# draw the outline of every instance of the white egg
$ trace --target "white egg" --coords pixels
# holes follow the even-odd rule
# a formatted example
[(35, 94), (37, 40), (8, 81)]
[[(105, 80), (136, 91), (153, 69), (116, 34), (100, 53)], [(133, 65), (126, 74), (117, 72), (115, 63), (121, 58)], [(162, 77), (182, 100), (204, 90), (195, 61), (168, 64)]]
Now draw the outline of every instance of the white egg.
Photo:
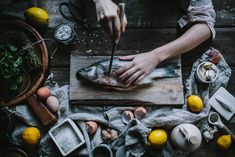
[(130, 123), (128, 122), (135, 117), (134, 116), (134, 115), (131, 111), (127, 110), (123, 112), (122, 115), (122, 120), (124, 124)]
[(59, 100), (54, 96), (49, 96), (46, 101), (47, 108), (52, 112), (54, 113), (58, 111), (59, 107)]

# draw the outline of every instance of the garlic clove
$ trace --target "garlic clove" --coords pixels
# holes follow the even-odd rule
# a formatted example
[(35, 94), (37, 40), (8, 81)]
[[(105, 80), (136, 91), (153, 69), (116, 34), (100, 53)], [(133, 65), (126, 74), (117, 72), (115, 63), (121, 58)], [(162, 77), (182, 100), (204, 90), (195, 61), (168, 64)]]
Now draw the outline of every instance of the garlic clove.
[(208, 132), (210, 131), (204, 131), (203, 134), (203, 136), (206, 141), (207, 142), (208, 142), (213, 139), (213, 135)]
[(118, 132), (116, 131), (117, 130), (111, 129), (110, 133), (111, 137), (110, 140), (112, 140), (112, 141), (118, 138)]
[(202, 80), (206, 80), (207, 79), (205, 74), (206, 72), (207, 71), (203, 68), (201, 68), (198, 70), (198, 74), (199, 76)]
[(96, 122), (92, 121), (87, 121), (86, 124), (86, 129), (89, 134), (93, 134), (97, 131), (98, 127), (98, 124)]
[(146, 116), (147, 112), (145, 108), (143, 107), (139, 107), (135, 109), (134, 114), (135, 118), (140, 119), (141, 119)]
[(214, 70), (207, 70), (205, 74), (207, 79), (207, 80), (212, 81), (214, 79), (215, 75), (215, 74)]
[(102, 130), (102, 136), (103, 140), (107, 141), (111, 139), (111, 134), (106, 130)]
[(203, 64), (202, 67), (207, 70), (212, 69), (213, 64), (211, 62), (207, 62)]
[(134, 115), (131, 111), (127, 110), (128, 111), (124, 111), (122, 114), (122, 119), (123, 123), (127, 124), (130, 120), (134, 118)]

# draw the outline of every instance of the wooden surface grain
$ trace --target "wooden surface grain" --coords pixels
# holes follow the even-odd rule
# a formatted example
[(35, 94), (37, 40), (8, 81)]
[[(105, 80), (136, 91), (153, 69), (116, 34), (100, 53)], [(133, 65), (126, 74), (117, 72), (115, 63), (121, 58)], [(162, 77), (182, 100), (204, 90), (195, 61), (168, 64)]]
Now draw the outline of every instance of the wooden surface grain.
[[(128, 20), (128, 31), (121, 37), (121, 42), (118, 48), (118, 53), (124, 55), (128, 53), (132, 50), (139, 52), (143, 52), (173, 40), (177, 36), (176, 24), (182, 12), (178, 4), (178, 0), (174, 1), (170, 0), (120, 0), (127, 3), (127, 7), (126, 11)], [(69, 0), (40, 0), (35, 4), (45, 9), (49, 14), (50, 18), (49, 29), (41, 32), (43, 36), (53, 38), (54, 28), (61, 23), (70, 23), (76, 27), (77, 38), (73, 44), (69, 46), (60, 45), (57, 53), (55, 57), (51, 62), (51, 67), (50, 71), (54, 73), (55, 79), (61, 85), (69, 84), (70, 58), (70, 54), (74, 53), (86, 55), (101, 55), (99, 54), (107, 55), (111, 48), (110, 43), (111, 45), (110, 39), (102, 32), (100, 32), (96, 24), (93, 25), (97, 29), (94, 36), (88, 35), (82, 31), (81, 26), (74, 22), (70, 22), (63, 18), (59, 13), (58, 6), (60, 3)], [(216, 30), (217, 34), (215, 40), (212, 44), (212, 46), (220, 50), (228, 63), (232, 69), (232, 75), (227, 89), (231, 94), (235, 95), (235, 55), (234, 51), (235, 39), (235, 0), (212, 0), (216, 11)], [(215, 140), (209, 143), (203, 143), (199, 150), (189, 155), (191, 157), (218, 157), (222, 156), (227, 157), (234, 157), (235, 152), (234, 145), (227, 151), (220, 151), (216, 148)], [(200, 55), (206, 49), (211, 46), (208, 42), (201, 46), (182, 56), (182, 75), (184, 80), (188, 77), (192, 64)], [(28, 7), (28, 1), (19, 0), (16, 4), (8, 0), (2, 0), (0, 3), (0, 11), (9, 11), (21, 16), (22, 17), (24, 9)], [(226, 125), (235, 133), (235, 117)], [(49, 50), (52, 48), (52, 44), (48, 43)], [(94, 22), (94, 17), (90, 17), (91, 21)], [(86, 36), (90, 36), (88, 41)]]
[(175, 60), (169, 61), (169, 64), (175, 64), (180, 66), (176, 71), (179, 77), (169, 78), (162, 78), (155, 80), (153, 80), (152, 84), (146, 87), (140, 87), (132, 90), (124, 91), (113, 90), (105, 88), (101, 86), (96, 86), (88, 82), (86, 82), (77, 79), (76, 74), (78, 70), (87, 67), (96, 62), (109, 58), (109, 56), (83, 56), (75, 54), (71, 54), (70, 71), (70, 94), (69, 92), (70, 101), (75, 105), (79, 104), (85, 106), (87, 101), (90, 105), (105, 104), (122, 104), (122, 105), (126, 103), (132, 105), (143, 104), (143, 102), (148, 103), (152, 105), (182, 105), (184, 102), (183, 88), (181, 70), (181, 62), (180, 57), (175, 58)]

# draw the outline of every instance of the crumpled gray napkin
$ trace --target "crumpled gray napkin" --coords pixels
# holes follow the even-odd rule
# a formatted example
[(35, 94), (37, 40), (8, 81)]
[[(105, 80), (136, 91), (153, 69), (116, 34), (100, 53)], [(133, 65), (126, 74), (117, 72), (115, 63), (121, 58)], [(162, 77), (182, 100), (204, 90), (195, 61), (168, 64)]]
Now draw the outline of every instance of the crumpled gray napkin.
[[(136, 134), (140, 132), (144, 135), (147, 135), (151, 130), (145, 128), (163, 127), (167, 127), (171, 128), (179, 124), (186, 123), (193, 123), (201, 121), (198, 126), (202, 130), (208, 126), (206, 118), (209, 113), (210, 107), (207, 103), (209, 99), (221, 86), (226, 87), (228, 82), (231, 75), (231, 70), (226, 62), (223, 57), (217, 66), (219, 71), (219, 75), (216, 80), (216, 81), (210, 84), (203, 84), (198, 82), (195, 78), (195, 74), (197, 66), (204, 61), (208, 61), (209, 57), (209, 53), (214, 49), (212, 48), (207, 51), (193, 64), (192, 69), (190, 75), (186, 81), (185, 84), (186, 91), (185, 96), (185, 103), (181, 109), (176, 108), (172, 107), (163, 107), (159, 109), (155, 107), (147, 107), (148, 113), (146, 117), (140, 121), (138, 125), (143, 127), (135, 127)], [(187, 103), (187, 97), (192, 94), (196, 94), (200, 95), (204, 102), (204, 106), (202, 111), (199, 114), (188, 111), (186, 101)], [(134, 147), (126, 145), (128, 151), (134, 156), (138, 156), (145, 153), (145, 149), (143, 148), (144, 142), (146, 137), (139, 137), (139, 143), (143, 143)], [(134, 128), (130, 127), (125, 128), (126, 135), (125, 139), (120, 139), (125, 137), (120, 136), (118, 140), (126, 142), (124, 143), (118, 142), (114, 143), (117, 144), (113, 146), (115, 150), (123, 144), (132, 143), (132, 142), (137, 143), (136, 138), (129, 136), (128, 132)], [(176, 153), (178, 157), (182, 156), (184, 156), (188, 153), (179, 153), (179, 151), (171, 152), (168, 151), (172, 150), (168, 144), (162, 151), (164, 156), (175, 156)], [(109, 115), (108, 119), (115, 119), (118, 115), (109, 114), (110, 111), (106, 111), (106, 115)], [(139, 152), (139, 155), (136, 155), (136, 152)], [(116, 124), (111, 124), (114, 126)], [(142, 152), (139, 151), (142, 150)]]

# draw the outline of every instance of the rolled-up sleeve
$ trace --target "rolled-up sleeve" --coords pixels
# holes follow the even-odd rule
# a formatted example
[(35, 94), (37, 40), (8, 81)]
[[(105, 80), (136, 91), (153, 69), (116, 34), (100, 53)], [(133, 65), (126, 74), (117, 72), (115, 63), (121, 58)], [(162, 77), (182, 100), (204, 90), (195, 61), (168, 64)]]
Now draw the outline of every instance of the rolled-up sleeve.
[(212, 40), (214, 40), (216, 32), (215, 31), (214, 26), (216, 14), (211, 0), (191, 0), (189, 5), (187, 9), (187, 14), (182, 16), (178, 22), (179, 26), (182, 28), (189, 24), (200, 23), (205, 23), (209, 28), (211, 32), (212, 36)]

